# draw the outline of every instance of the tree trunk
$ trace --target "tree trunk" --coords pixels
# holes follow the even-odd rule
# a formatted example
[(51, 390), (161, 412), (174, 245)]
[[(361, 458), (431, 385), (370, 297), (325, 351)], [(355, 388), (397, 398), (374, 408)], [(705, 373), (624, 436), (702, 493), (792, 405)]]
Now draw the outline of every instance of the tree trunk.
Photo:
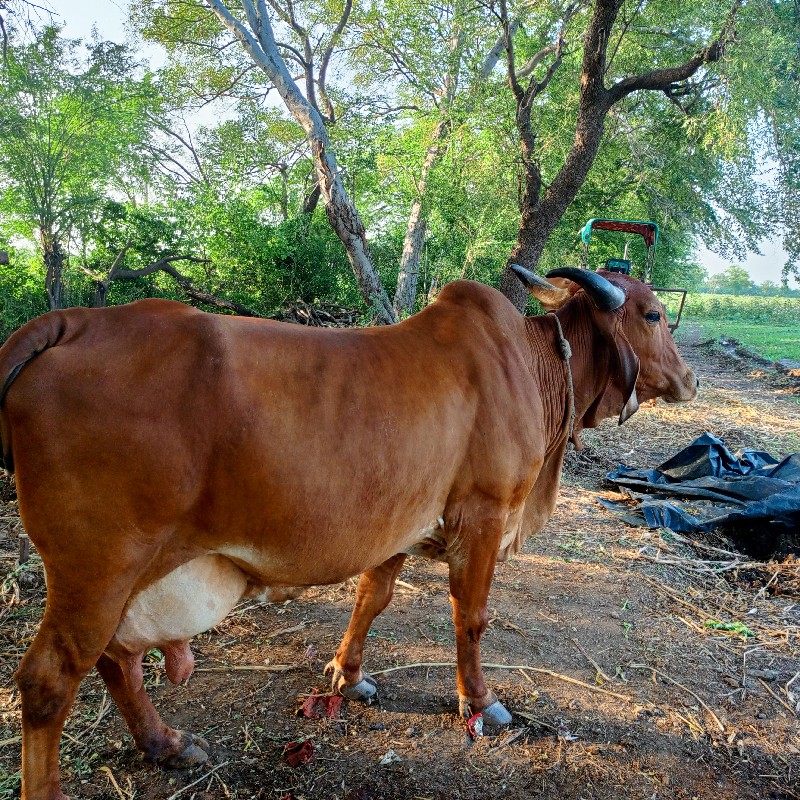
[(526, 185), (521, 211), (521, 219), (517, 242), (511, 253), (500, 282), (500, 291), (508, 297), (520, 311), (524, 310), (529, 294), (507, 264), (517, 263), (534, 272), (550, 236), (558, 225), (564, 213), (582, 186), (598, 152), (603, 133), (606, 110), (602, 107), (598, 109), (591, 104), (581, 102), (573, 145), (564, 164), (552, 184), (541, 195), (540, 190), (531, 193)]
[(45, 282), (45, 287), (48, 300), (48, 306), (50, 310), (62, 309), (63, 299), (63, 274), (64, 254), (60, 243), (50, 231), (41, 231), (41, 241), (43, 249), (43, 259), (46, 271)]
[(321, 192), (319, 184), (317, 182), (309, 193), (308, 193), (304, 199), (302, 213), (305, 215), (311, 215), (315, 210), (319, 200)]
[(447, 119), (441, 119), (432, 133), (432, 142), (428, 149), (416, 190), (417, 194), (413, 202), (407, 225), (394, 300), (394, 310), (398, 317), (404, 314), (412, 314), (414, 309), (421, 257), (427, 224), (427, 220), (423, 215), (423, 204), (429, 174), (442, 149), (442, 143), (449, 125)]
[(343, 244), (355, 275), (362, 298), (373, 310), (379, 323), (386, 324), (397, 322), (397, 317), (372, 262), (363, 223), (342, 182), (337, 163), (321, 114), (300, 91), (291, 75), (278, 49), (265, 3), (240, 0), (247, 14), (249, 29), (232, 15), (224, 0), (209, 0), (210, 7), (223, 24), (239, 41), (255, 63), (264, 71), (277, 90), (288, 110), (303, 128), (314, 159), (321, 193), (329, 222)]
[[(517, 98), (517, 117), (522, 144), (526, 186), (521, 206), (521, 221), (518, 237), (500, 281), (500, 289), (522, 312), (527, 301), (528, 294), (508, 265), (515, 262), (534, 271), (549, 237), (583, 184), (599, 150), (607, 114), (614, 104), (638, 90), (670, 91), (696, 73), (703, 64), (713, 63), (721, 58), (726, 44), (735, 36), (734, 21), (742, 0), (734, 0), (729, 16), (719, 36), (682, 64), (674, 67), (661, 68), (624, 78), (607, 88), (604, 82), (607, 67), (607, 47), (623, 0), (597, 0), (584, 38), (579, 108), (573, 144), (562, 167), (551, 184), (542, 192), (543, 183), (538, 169), (532, 159), (531, 144), (534, 139), (530, 118), (530, 108), (516, 81), (512, 54), (509, 58), (510, 81)], [(552, 72), (552, 66), (543, 82), (535, 89), (535, 93), (546, 87)]]
[(92, 303), (92, 307), (99, 308), (107, 306), (108, 280), (98, 280), (95, 284), (95, 289)]

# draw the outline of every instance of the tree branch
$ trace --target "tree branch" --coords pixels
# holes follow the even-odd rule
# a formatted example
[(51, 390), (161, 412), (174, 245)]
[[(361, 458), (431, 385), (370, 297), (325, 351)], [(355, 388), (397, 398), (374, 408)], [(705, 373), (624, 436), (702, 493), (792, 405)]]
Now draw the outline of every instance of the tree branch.
[[(479, 78), (482, 82), (487, 80), (497, 64), (506, 46), (506, 35), (505, 28), (498, 38), (495, 44), (488, 53), (479, 71)], [(514, 35), (519, 26), (519, 21), (516, 19), (510, 23), (510, 37)]]
[(211, 263), (211, 259), (203, 258), (187, 255), (174, 255), (163, 257), (143, 268), (131, 270), (119, 270), (114, 273), (109, 273), (108, 280), (123, 280), (143, 277), (162, 271), (173, 277), (184, 292), (192, 299), (198, 302), (231, 311), (241, 316), (260, 317), (261, 315), (249, 308), (238, 303), (218, 297), (195, 287), (192, 281), (177, 270), (171, 263), (177, 261), (187, 261), (193, 263)]
[(500, 19), (502, 24), (504, 45), (506, 53), (507, 67), (509, 85), (516, 99), (518, 105), (524, 101), (524, 91), (518, 79), (514, 62), (513, 35), (514, 31), (508, 17), (507, 5), (506, 0), (500, 0)]
[(735, 37), (734, 22), (742, 0), (734, 0), (730, 13), (717, 39), (695, 53), (690, 59), (679, 66), (651, 70), (645, 73), (621, 79), (608, 90), (607, 95), (610, 106), (633, 92), (641, 90), (659, 90), (673, 94), (680, 84), (695, 74), (702, 65), (718, 62), (723, 55), (726, 47)]
[(129, 239), (125, 244), (116, 257), (107, 275), (106, 281), (109, 282), (117, 275), (119, 265), (132, 244), (132, 240)]
[(276, 42), (276, 46), (279, 48), (282, 48), (288, 51), (294, 56), (294, 60), (301, 66), (305, 69), (307, 66), (302, 53), (294, 47), (284, 42)]
[(555, 42), (546, 46), (533, 55), (517, 73), (518, 79), (524, 79), (531, 76), (536, 67), (549, 55), (556, 52), (559, 43)]
[(327, 71), (333, 51), (348, 21), (352, 8), (352, 0), (346, 0), (344, 8), (338, 24), (331, 36), (330, 42), (324, 54), (320, 65), (317, 83), (320, 97), (325, 108), (325, 112), (330, 123), (335, 124), (335, 111), (327, 94), (326, 85)]

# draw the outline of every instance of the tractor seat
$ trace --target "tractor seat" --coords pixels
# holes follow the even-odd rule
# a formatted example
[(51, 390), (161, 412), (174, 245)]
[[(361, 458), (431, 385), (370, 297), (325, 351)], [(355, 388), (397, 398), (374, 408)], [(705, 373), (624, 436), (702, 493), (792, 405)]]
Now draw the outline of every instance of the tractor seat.
[(614, 272), (629, 275), (631, 271), (632, 262), (630, 260), (617, 258), (610, 258), (605, 263), (605, 269), (611, 272)]

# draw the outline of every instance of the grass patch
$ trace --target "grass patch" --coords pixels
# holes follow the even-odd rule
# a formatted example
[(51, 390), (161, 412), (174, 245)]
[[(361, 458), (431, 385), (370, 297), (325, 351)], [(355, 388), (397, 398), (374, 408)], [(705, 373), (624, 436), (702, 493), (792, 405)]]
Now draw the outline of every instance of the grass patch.
[(722, 336), (737, 340), (760, 355), (774, 361), (785, 359), (800, 361), (800, 336), (798, 336), (798, 325), (749, 322), (734, 320), (706, 319), (694, 319), (690, 318), (686, 320), (698, 324), (706, 337), (716, 339)]
[[(686, 300), (684, 314), (687, 318), (700, 321), (715, 320), (722, 322), (735, 322), (777, 325), (783, 326), (800, 323), (800, 298), (698, 294), (690, 294)], [(670, 297), (670, 305), (676, 302), (675, 297)]]

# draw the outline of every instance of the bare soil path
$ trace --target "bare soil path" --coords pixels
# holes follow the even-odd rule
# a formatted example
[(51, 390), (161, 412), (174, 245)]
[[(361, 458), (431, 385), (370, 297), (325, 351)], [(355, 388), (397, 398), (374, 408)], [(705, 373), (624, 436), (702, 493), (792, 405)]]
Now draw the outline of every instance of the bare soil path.
[[(493, 797), (571, 800), (727, 800), (800, 798), (800, 721), (793, 707), (800, 697), (800, 569), (797, 560), (759, 565), (708, 548), (731, 549), (723, 539), (692, 544), (665, 532), (629, 528), (596, 503), (605, 473), (620, 463), (653, 467), (706, 430), (724, 439), (731, 448), (758, 447), (779, 455), (800, 451), (800, 398), (797, 381), (731, 358), (689, 336), (682, 349), (703, 382), (702, 395), (694, 405), (647, 407), (620, 429), (610, 423), (584, 435), (585, 450), (569, 455), (557, 514), (515, 561), (497, 567), (483, 652), (495, 690), (515, 716), (510, 730), (472, 742), (456, 713), (453, 633), (444, 566), (416, 560), (410, 562), (390, 608), (376, 622), (369, 638), (365, 666), (378, 677), (381, 702), (369, 707), (345, 701), (340, 720), (307, 720), (294, 714), (305, 693), (328, 688), (321, 672), (344, 630), (354, 595), (354, 582), (316, 589), (297, 601), (270, 605), (244, 604), (216, 629), (194, 641), (198, 669), (187, 685), (171, 687), (155, 653), (145, 671), (150, 691), (167, 722), (203, 735), (213, 744), (211, 761), (189, 772), (165, 772), (142, 762), (98, 675), (85, 680), (62, 741), (62, 769), (72, 798), (317, 798), (354, 800)], [(18, 525), (12, 491), (6, 485), (0, 506), (0, 575), (7, 575), (0, 600), (0, 798), (18, 796), (19, 706), (11, 675), (42, 617), (44, 586), (35, 558), (29, 570), (14, 571)], [(293, 769), (283, 756), (285, 743), (307, 739), (313, 743), (314, 759)], [(745, 638), (704, 626), (709, 619), (744, 623), (753, 635)]]

